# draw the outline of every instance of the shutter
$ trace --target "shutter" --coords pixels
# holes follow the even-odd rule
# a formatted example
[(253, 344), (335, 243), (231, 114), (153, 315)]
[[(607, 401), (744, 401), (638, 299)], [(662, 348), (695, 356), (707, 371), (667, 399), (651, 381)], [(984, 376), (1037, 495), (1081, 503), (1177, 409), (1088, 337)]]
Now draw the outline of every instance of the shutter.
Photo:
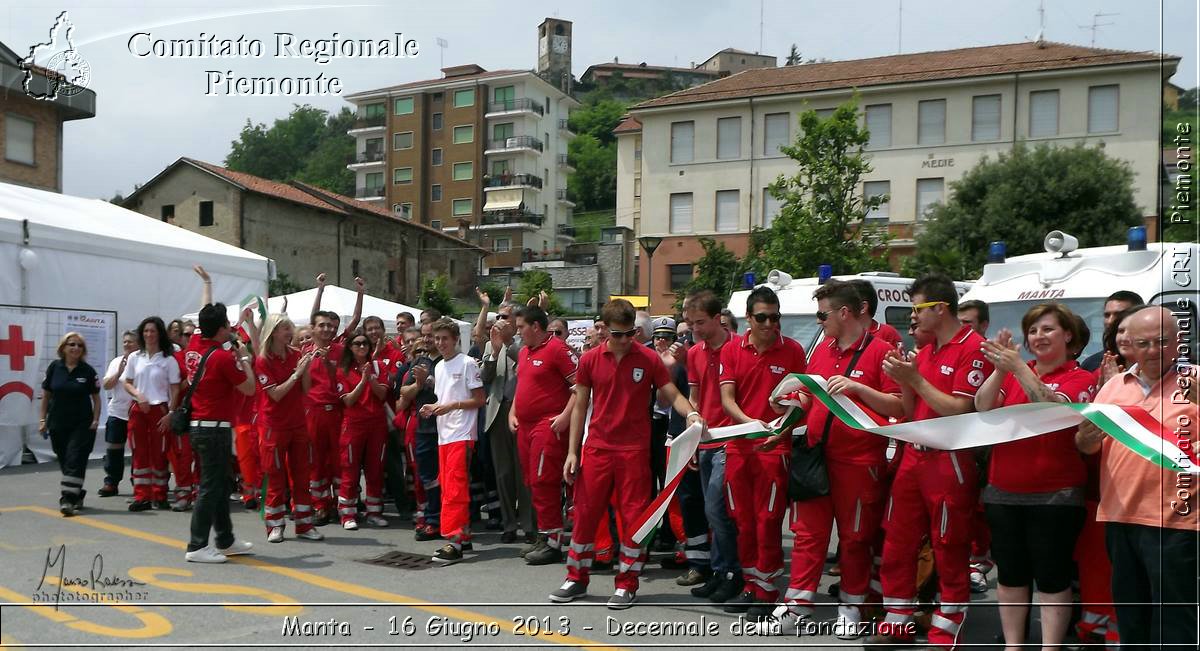
[(1058, 134), (1058, 90), (1040, 91), (1030, 93), (1030, 121), (1029, 134), (1032, 137), (1053, 136)]
[[(877, 196), (890, 195), (890, 181), (869, 181), (864, 183), (864, 188), (863, 193), (865, 198)], [(879, 207), (873, 210), (866, 215), (866, 219), (873, 220), (888, 220), (890, 217), (890, 201), (879, 204)]]
[(891, 127), (892, 117), (890, 104), (869, 106), (866, 109), (866, 125), (870, 133), (869, 148), (874, 149), (891, 147)]
[(687, 122), (676, 122), (671, 125), (671, 148), (670, 157), (671, 163), (690, 163), (693, 159), (694, 123), (689, 121)]
[(740, 158), (740, 151), (741, 117), (731, 117), (718, 119), (717, 124), (718, 129), (717, 140), (717, 159), (723, 159)]
[(945, 129), (946, 107), (945, 100), (930, 100), (919, 102), (918, 109), (919, 113), (918, 120), (918, 144), (941, 144), (945, 142)]
[(927, 211), (932, 205), (941, 201), (943, 197), (944, 180), (940, 178), (935, 179), (918, 179), (917, 184), (917, 219), (921, 220), (925, 219)]
[(688, 233), (692, 232), (692, 223), (693, 205), (691, 193), (677, 193), (670, 196), (670, 232), (675, 233)]
[(14, 116), (7, 116), (5, 123), (6, 130), (5, 153), (7, 159), (31, 165), (35, 164), (34, 140), (35, 136), (35, 122)]
[(1118, 85), (1113, 85), (1090, 87), (1088, 95), (1088, 133), (1107, 133), (1116, 132), (1119, 126), (1118, 109)]
[(998, 140), (1000, 137), (1001, 99), (1000, 95), (989, 95), (973, 97), (972, 116), (972, 141)]
[(770, 192), (768, 188), (764, 188), (762, 205), (763, 207), (763, 218), (762, 222), (763, 228), (770, 228), (773, 222), (778, 215), (781, 207), (781, 201), (773, 196)]
[(770, 156), (779, 154), (779, 147), (789, 144), (789, 126), (790, 114), (786, 113), (765, 115), (764, 134), (764, 155)]
[(734, 232), (738, 231), (740, 194), (738, 190), (731, 190), (727, 191), (717, 191), (716, 196), (716, 222), (715, 227), (717, 232)]

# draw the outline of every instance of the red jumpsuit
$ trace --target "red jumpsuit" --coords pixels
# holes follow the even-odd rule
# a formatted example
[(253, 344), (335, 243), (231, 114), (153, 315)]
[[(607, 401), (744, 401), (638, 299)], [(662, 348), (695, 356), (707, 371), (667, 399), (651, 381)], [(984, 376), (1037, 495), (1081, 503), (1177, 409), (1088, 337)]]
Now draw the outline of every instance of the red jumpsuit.
[(253, 499), (260, 497), (263, 475), (263, 468), (260, 459), (260, 439), (266, 425), (262, 417), (261, 392), (261, 382), (257, 382), (255, 394), (251, 396), (237, 396), (241, 402), (233, 426), (238, 466), (242, 479), (242, 500), (245, 505)]
[[(179, 436), (169, 432), (165, 434), (164, 453), (175, 475), (175, 506), (191, 506), (195, 501), (199, 484), (199, 464), (192, 451), (190, 444), (190, 436), (187, 432)], [(185, 372), (184, 351), (176, 351), (174, 355), (182, 376)], [(161, 494), (155, 499), (166, 499), (166, 477), (162, 476), (161, 488), (156, 484), (156, 493)], [(136, 411), (136, 407), (130, 411)]]
[[(307, 424), (312, 450), (312, 462), (310, 466), (309, 487), (313, 507), (324, 514), (332, 513), (334, 508), (334, 484), (340, 480), (339, 463), (341, 453), (338, 444), (341, 435), (344, 407), (337, 391), (336, 366), (342, 355), (343, 345), (335, 340), (324, 354), (314, 358), (309, 368), (311, 386), (306, 399)], [(316, 344), (310, 343), (300, 351), (305, 353), (317, 350)]]
[[(360, 473), (365, 474), (366, 486), (364, 501), (368, 515), (381, 515), (383, 506), (383, 470), (387, 436), (387, 425), (383, 399), (377, 397), (371, 389), (372, 380), (368, 382), (357, 402), (345, 408), (341, 435), (338, 445), (340, 449), (341, 481), (338, 493), (338, 514), (343, 524), (356, 518)], [(340, 395), (350, 393), (359, 383), (362, 375), (353, 367), (347, 372), (339, 368), (337, 372), (337, 389)], [(387, 385), (387, 377), (381, 374), (382, 368), (380, 364), (371, 362), (377, 376), (372, 382)]]
[(268, 532), (275, 527), (284, 527), (288, 498), (290, 493), (297, 534), (313, 528), (311, 494), (307, 489), (310, 473), (311, 447), (303, 410), (304, 392), (298, 381), (280, 400), (274, 400), (267, 394), (270, 390), (288, 381), (295, 371), (301, 355), (290, 349), (283, 359), (270, 354), (256, 358), (256, 374), (260, 392), (264, 397), (263, 409), (258, 416), (264, 422), (261, 443), (261, 458), (264, 462), (267, 479), (267, 490), (264, 505), (264, 523)]
[[(917, 559), (924, 536), (929, 535), (937, 568), (941, 603), (932, 618), (928, 636), (931, 645), (954, 647), (970, 599), (969, 582), (970, 523), (978, 502), (977, 468), (971, 451), (944, 451), (907, 445), (892, 485), (892, 493), (885, 512), (885, 535), (881, 573), (886, 622), (898, 625), (908, 621), (915, 611)], [(965, 325), (941, 348), (931, 343), (920, 350), (915, 361), (917, 370), (924, 379), (944, 394), (972, 398), (993, 368), (979, 349), (984, 338)], [(917, 421), (938, 417), (937, 413), (917, 395), (912, 420)]]

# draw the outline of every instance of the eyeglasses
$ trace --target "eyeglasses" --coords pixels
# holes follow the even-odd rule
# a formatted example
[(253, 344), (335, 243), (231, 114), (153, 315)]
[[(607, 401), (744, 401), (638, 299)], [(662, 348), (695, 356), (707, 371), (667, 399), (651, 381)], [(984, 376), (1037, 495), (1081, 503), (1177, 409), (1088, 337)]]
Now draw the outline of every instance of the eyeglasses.
[(912, 305), (912, 310), (914, 313), (918, 312), (923, 309), (935, 306), (940, 304), (945, 305), (949, 304), (945, 301), (927, 301), (929, 302), (918, 303)]
[(75, 347), (81, 347), (84, 345), (83, 344), (76, 342), (68, 342), (63, 346), (68, 348)]
[(761, 324), (770, 321), (777, 324), (781, 318), (781, 313), (756, 313), (751, 315), (755, 321)]
[(567, 333), (563, 330), (553, 329), (548, 331), (552, 335), (557, 337), (561, 337), (565, 338)]
[(653, 339), (675, 340), (677, 335), (665, 333), (653, 334)]
[(355, 341), (351, 343), (351, 347), (366, 347), (370, 345), (370, 343), (366, 341), (360, 341)]
[(620, 338), (631, 337), (635, 335), (638, 330), (637, 328), (622, 331), (614, 330), (610, 330), (609, 333), (610, 337), (616, 338)]
[(828, 313), (821, 311), (817, 311), (815, 314), (816, 319), (821, 322), (825, 322), (830, 315)]
[(511, 318), (511, 315), (507, 314), (498, 314), (496, 319), (502, 319), (506, 320)]
[(1152, 340), (1148, 340), (1140, 339), (1133, 342), (1133, 347), (1139, 350), (1148, 350), (1153, 347), (1164, 348), (1169, 344), (1168, 338), (1163, 337)]

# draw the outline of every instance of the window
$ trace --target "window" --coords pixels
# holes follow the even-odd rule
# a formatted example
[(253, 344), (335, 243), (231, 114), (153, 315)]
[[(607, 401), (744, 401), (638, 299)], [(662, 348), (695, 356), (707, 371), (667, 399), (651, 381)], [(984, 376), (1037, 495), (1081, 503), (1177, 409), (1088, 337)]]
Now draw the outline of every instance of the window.
[(504, 237), (504, 238), (497, 237), (494, 241), (493, 252), (498, 253), (505, 253), (511, 251), (511, 238)]
[(769, 188), (763, 188), (763, 198), (762, 203), (763, 209), (763, 215), (762, 224), (763, 228), (770, 228), (773, 222), (778, 215), (782, 205), (782, 202), (771, 194)]
[(979, 141), (998, 140), (1001, 136), (1001, 95), (973, 96), (972, 105), (972, 141)]
[(764, 145), (763, 154), (767, 156), (778, 155), (780, 147), (788, 144), (789, 139), (790, 119), (790, 113), (777, 113), (764, 115)]
[(410, 184), (413, 179), (413, 172), (411, 167), (405, 167), (403, 168), (395, 168), (393, 172), (393, 184)]
[(406, 97), (404, 98), (398, 98), (394, 100), (393, 108), (394, 115), (402, 115), (414, 113), (414, 97)]
[(160, 207), (160, 219), (164, 222), (169, 222), (173, 220), (175, 215), (175, 206), (172, 204), (167, 204)]
[(871, 221), (878, 220), (886, 223), (889, 219), (889, 207), (890, 181), (868, 181), (863, 183), (863, 195), (865, 199), (879, 196), (884, 198), (882, 203), (876, 208), (867, 213), (866, 220)]
[(408, 220), (412, 220), (412, 212), (413, 204), (410, 202), (406, 202), (402, 203), (397, 203), (393, 204), (393, 212), (402, 218)]
[(34, 147), (35, 123), (31, 120), (8, 114), (5, 125), (5, 155), (7, 160), (31, 165), (35, 164)]
[(431, 121), (431, 126), (434, 131), (443, 129), (443, 114), (440, 112), (436, 112), (432, 114)]
[(384, 150), (384, 138), (371, 138), (364, 141), (364, 151), (367, 158), (369, 160), (375, 156), (381, 154)]
[(430, 227), (436, 230), (442, 230), (442, 224), (441, 220), (430, 220)]
[(509, 159), (493, 160), (491, 171), (492, 176), (498, 177), (510, 172), (512, 168), (512, 161)]
[(472, 199), (468, 198), (462, 199), (454, 199), (452, 203), (452, 214), (455, 216), (469, 216), (472, 212)]
[(672, 264), (667, 266), (669, 274), (670, 284), (670, 291), (676, 292), (684, 288), (693, 278), (693, 265), (689, 264)]
[(641, 197), (641, 178), (635, 178), (633, 188), (633, 197)]
[(639, 137), (635, 139), (634, 160), (639, 161), (641, 160), (642, 152), (642, 147), (641, 138)]
[(822, 109), (816, 109), (815, 112), (817, 116), (820, 120), (826, 120), (833, 116), (835, 109), (831, 108), (824, 108)]
[(471, 180), (473, 177), (473, 162), (468, 161), (468, 162), (453, 163), (453, 172), (452, 177), (454, 181), (460, 181)]
[(1111, 133), (1118, 131), (1118, 85), (1106, 85), (1090, 87), (1088, 93), (1088, 133)]
[(441, 104), (444, 100), (444, 94), (441, 92), (436, 92), (431, 94), (431, 101), (436, 104)]
[(432, 184), (430, 191), (430, 200), (433, 202), (440, 202), (442, 199), (442, 184)]
[(918, 144), (925, 145), (943, 144), (945, 140), (946, 103), (944, 99), (922, 101), (918, 102)]
[(715, 230), (719, 232), (736, 232), (738, 228), (739, 216), (740, 192), (736, 190), (717, 191), (716, 201)]
[(688, 121), (686, 122), (676, 122), (671, 124), (670, 160), (671, 164), (682, 163), (690, 163), (693, 159), (694, 122)]
[(515, 86), (511, 86), (498, 87), (493, 90), (494, 103), (504, 106), (503, 110), (508, 110), (513, 106), (515, 95)]
[(384, 172), (376, 172), (374, 173), (368, 173), (364, 175), (366, 189), (369, 191), (382, 189), (384, 185)]
[(475, 102), (475, 88), (456, 90), (453, 96), (453, 105), (455, 108), (468, 107), (473, 106)]
[(506, 140), (514, 135), (514, 123), (500, 123), (493, 126), (493, 140)]
[(555, 288), (554, 294), (569, 312), (582, 313), (595, 310), (591, 302), (591, 288), (577, 288), (563, 289)]
[(691, 193), (676, 193), (670, 195), (669, 229), (671, 233), (688, 233), (692, 232), (692, 224), (693, 202)]
[(361, 277), (361, 267), (359, 259), (352, 259), (352, 276), (357, 277)]
[(473, 142), (474, 130), (474, 125), (460, 125), (453, 128), (453, 144), (463, 144)]
[(890, 104), (866, 106), (866, 126), (870, 134), (867, 148), (876, 149), (890, 147), (892, 141), (891, 136), (892, 108)]
[(394, 150), (410, 149), (413, 145), (413, 132), (409, 131), (410, 132), (395, 133), (393, 136), (393, 146)]
[(741, 117), (730, 117), (728, 118), (718, 118), (717, 123), (717, 143), (716, 158), (721, 159), (731, 159), (740, 157), (741, 129)]
[(933, 178), (929, 179), (917, 179), (917, 219), (922, 220), (926, 218), (929, 210), (933, 205), (942, 201), (944, 190), (944, 178)]
[(213, 201), (199, 201), (199, 227), (214, 226)]
[(396, 270), (388, 270), (388, 291), (393, 294), (396, 293)]
[(368, 119), (376, 119), (385, 117), (386, 113), (386, 105), (383, 103), (377, 103), (363, 106), (363, 118)]
[(1029, 137), (1037, 137), (1054, 136), (1058, 134), (1058, 119), (1059, 95), (1057, 90), (1050, 90), (1030, 92)]
[(443, 163), (443, 150), (440, 148), (435, 148), (431, 150), (431, 166), (441, 166)]

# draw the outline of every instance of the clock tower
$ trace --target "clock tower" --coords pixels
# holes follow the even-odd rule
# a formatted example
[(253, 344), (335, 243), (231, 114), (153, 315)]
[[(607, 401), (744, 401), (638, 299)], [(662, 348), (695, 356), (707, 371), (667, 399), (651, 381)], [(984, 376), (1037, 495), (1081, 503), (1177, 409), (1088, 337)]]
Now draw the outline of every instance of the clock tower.
[(537, 73), (549, 83), (570, 95), (572, 85), (571, 70), (571, 40), (572, 22), (555, 18), (546, 18), (538, 29), (538, 64)]

